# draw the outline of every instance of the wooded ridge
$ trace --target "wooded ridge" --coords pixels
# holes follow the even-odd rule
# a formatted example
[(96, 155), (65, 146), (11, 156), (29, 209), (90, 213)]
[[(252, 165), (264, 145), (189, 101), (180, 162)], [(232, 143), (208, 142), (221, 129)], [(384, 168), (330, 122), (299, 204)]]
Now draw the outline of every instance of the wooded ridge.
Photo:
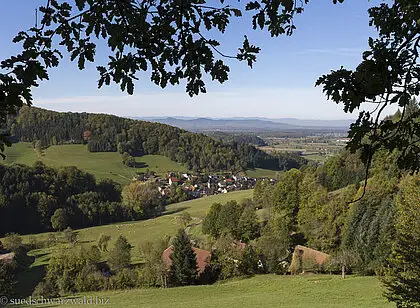
[(8, 119), (8, 127), (12, 140), (29, 142), (40, 141), (42, 147), (72, 143), (83, 143), (88, 145), (88, 150), (92, 152), (118, 152), (122, 154), (126, 152), (132, 156), (140, 156), (148, 154), (158, 154), (166, 156), (172, 160), (186, 165), (190, 170), (210, 172), (219, 171), (228, 171), (237, 172), (252, 168), (265, 168), (275, 170), (286, 170), (292, 168), (298, 168), (305, 163), (304, 159), (292, 154), (268, 154), (249, 144), (234, 142), (224, 142), (202, 134), (193, 133), (164, 124), (133, 120), (105, 114), (75, 113), (62, 113), (26, 106), (20, 109), (17, 116)]

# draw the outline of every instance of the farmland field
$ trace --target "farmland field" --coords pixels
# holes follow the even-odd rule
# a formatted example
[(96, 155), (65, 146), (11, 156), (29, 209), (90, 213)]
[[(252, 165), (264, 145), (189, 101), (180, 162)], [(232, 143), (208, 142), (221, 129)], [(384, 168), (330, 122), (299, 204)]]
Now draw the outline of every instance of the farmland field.
[[(103, 292), (84, 294), (77, 294), (70, 299), (76, 303), (84, 298), (100, 299), (108, 300), (108, 307), (169, 307), (173, 308), (194, 307), (282, 307), (301, 308), (348, 307), (379, 308), (394, 307), (388, 303), (382, 295), (382, 289), (377, 277), (349, 277), (344, 280), (337, 276), (322, 275), (300, 276), (259, 275), (252, 278), (231, 281), (208, 286), (194, 286), (163, 289), (141, 289)], [(85, 305), (71, 304), (73, 305), (50, 305), (47, 307), (84, 307)], [(46, 307), (41, 305), (36, 307)]]
[(336, 134), (326, 133), (315, 135), (309, 134), (305, 136), (271, 137), (267, 136), (263, 138), (267, 145), (258, 148), (269, 153), (272, 152), (288, 152), (300, 155), (310, 161), (321, 162), (319, 163), (325, 162), (328, 158), (337, 154), (344, 148), (346, 143), (345, 140), (341, 134)]

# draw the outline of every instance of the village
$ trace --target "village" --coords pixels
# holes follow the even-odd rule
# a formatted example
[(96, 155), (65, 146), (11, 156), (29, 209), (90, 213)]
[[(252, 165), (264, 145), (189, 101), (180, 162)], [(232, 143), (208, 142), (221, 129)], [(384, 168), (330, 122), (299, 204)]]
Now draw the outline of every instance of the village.
[(234, 175), (230, 174), (220, 175), (213, 174), (211, 175), (195, 174), (176, 172), (169, 172), (166, 178), (159, 177), (153, 172), (137, 173), (133, 180), (145, 182), (150, 181), (155, 182), (162, 197), (169, 197), (171, 193), (171, 187), (175, 186), (180, 187), (192, 198), (199, 198), (204, 196), (227, 193), (232, 191), (253, 189), (258, 179), (259, 180), (268, 180), (274, 184), (278, 181), (276, 179), (268, 178), (252, 178), (242, 175)]

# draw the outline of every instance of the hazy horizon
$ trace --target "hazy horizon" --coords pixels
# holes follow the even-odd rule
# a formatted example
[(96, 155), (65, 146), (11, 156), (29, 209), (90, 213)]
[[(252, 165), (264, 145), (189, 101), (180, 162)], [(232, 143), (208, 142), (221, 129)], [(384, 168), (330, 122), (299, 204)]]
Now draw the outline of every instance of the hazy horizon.
[[(250, 22), (242, 19), (233, 20), (227, 32), (217, 37), (221, 44), (221, 50), (226, 53), (235, 53), (243, 38), (242, 34), (246, 34), (252, 43), (262, 47), (253, 69), (249, 69), (246, 64), (225, 59), (231, 70), (228, 81), (221, 85), (212, 81), (206, 76), (207, 92), (191, 99), (185, 92), (185, 81), (178, 86), (161, 89), (150, 81), (150, 72), (139, 73), (133, 97), (123, 94), (117, 85), (108, 86), (98, 91), (96, 66), (107, 62), (108, 52), (104, 45), (98, 45), (96, 63), (86, 63), (86, 70), (78, 71), (76, 63), (71, 63), (67, 57), (62, 60), (59, 68), (49, 70), (50, 80), (41, 82), (39, 87), (33, 90), (34, 106), (60, 111), (108, 113), (126, 117), (138, 116), (142, 117), (178, 115), (192, 117), (254, 117), (311, 119), (327, 120), (356, 118), (359, 113), (349, 114), (344, 113), (341, 106), (327, 100), (320, 87), (313, 87), (318, 77), (342, 66), (351, 69), (360, 63), (362, 54), (368, 47), (368, 37), (377, 35), (369, 25), (367, 9), (376, 3), (346, 1), (341, 4), (333, 5), (327, 2), (312, 2), (307, 5), (303, 16), (296, 19), (297, 29), (292, 37), (271, 38), (267, 31), (252, 31)], [(0, 23), (0, 33), (5, 42), (0, 51), (0, 58), (6, 58), (21, 51), (20, 45), (12, 43), (12, 39), (19, 31), (32, 27), (34, 19), (33, 13), (39, 3), (31, 1), (0, 2), (0, 9), (7, 13)]]

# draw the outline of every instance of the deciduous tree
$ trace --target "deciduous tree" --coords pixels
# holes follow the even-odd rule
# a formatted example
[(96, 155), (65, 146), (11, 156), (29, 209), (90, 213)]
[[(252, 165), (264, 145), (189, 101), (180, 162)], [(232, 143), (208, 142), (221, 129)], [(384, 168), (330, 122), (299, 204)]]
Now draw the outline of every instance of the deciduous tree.
[(108, 248), (108, 244), (111, 239), (111, 236), (103, 234), (101, 234), (97, 241), (98, 247), (101, 251), (106, 252), (108, 251), (107, 246)]
[(56, 210), (51, 218), (51, 224), (54, 230), (58, 230), (59, 231), (64, 230), (67, 226), (68, 228), (68, 215), (65, 209), (60, 208)]
[(120, 235), (116, 241), (114, 245), (114, 247), (109, 253), (108, 258), (108, 262), (113, 270), (119, 270), (130, 265), (131, 261), (131, 246), (127, 240), (124, 236)]
[(146, 216), (150, 215), (154, 213), (159, 213), (160, 209), (161, 201), (161, 196), (157, 188), (156, 184), (149, 182), (145, 182), (135, 181), (124, 187), (122, 194), (124, 204), (130, 207), (140, 216)]
[(208, 234), (216, 238), (220, 235), (220, 231), (218, 227), (218, 219), (219, 215), (222, 205), (221, 203), (213, 203), (210, 208), (204, 220), (203, 219), (203, 224), (202, 229), (204, 234)]
[(239, 219), (238, 224), (238, 232), (240, 235), (240, 240), (246, 243), (258, 237), (260, 230), (260, 225), (258, 221), (258, 217), (255, 210), (254, 206), (247, 206), (243, 211)]
[(12, 264), (5, 262), (0, 262), (0, 293), (4, 296), (12, 295), (13, 288), (16, 282), (15, 277), (15, 267), (13, 263)]

